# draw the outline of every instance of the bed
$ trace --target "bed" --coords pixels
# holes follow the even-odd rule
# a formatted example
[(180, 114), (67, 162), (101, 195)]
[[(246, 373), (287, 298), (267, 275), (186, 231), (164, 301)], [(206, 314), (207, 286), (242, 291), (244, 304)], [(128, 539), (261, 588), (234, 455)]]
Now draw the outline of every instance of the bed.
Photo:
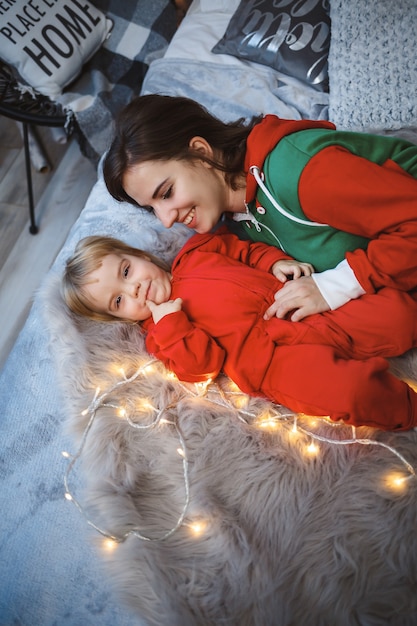
[[(352, 429), (291, 412), (284, 407), (244, 396), (224, 376), (210, 385), (183, 385), (144, 351), (143, 338), (134, 326), (95, 324), (70, 317), (59, 296), (59, 282), (64, 262), (80, 238), (90, 234), (112, 234), (171, 260), (191, 233), (181, 226), (166, 231), (151, 215), (112, 200), (107, 193), (99, 165), (96, 185), (35, 299), (28, 319), (1, 374), (0, 393), (2, 409), (0, 625), (79, 626), (330, 626), (416, 626), (417, 614), (417, 432), (385, 433), (368, 428)], [(417, 143), (416, 67), (415, 62), (417, 10), (414, 0), (396, 3), (334, 0), (315, 4), (330, 17), (330, 48), (320, 66), (322, 89), (298, 76), (283, 72), (230, 46), (239, 28), (239, 0), (194, 0), (163, 57), (152, 60), (141, 91), (192, 96), (225, 120), (261, 112), (294, 118), (332, 119), (340, 127), (406, 136)], [(417, 356), (412, 352), (391, 361), (392, 371), (412, 383), (417, 383)], [(257, 0), (245, 2), (258, 15), (269, 15), (273, 2)], [(222, 40), (223, 52), (210, 51)]]

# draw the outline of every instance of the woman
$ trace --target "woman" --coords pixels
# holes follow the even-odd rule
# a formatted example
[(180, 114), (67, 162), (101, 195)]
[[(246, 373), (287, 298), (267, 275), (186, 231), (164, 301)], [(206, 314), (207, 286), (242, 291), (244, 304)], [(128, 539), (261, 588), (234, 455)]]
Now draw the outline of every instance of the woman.
[(243, 119), (227, 124), (215, 118), (199, 104), (187, 98), (153, 95), (134, 99), (122, 112), (117, 122), (115, 136), (104, 163), (104, 176), (109, 191), (116, 199), (130, 202), (154, 212), (167, 228), (179, 221), (200, 233), (206, 233), (215, 227), (224, 215), (230, 218), (240, 236), (272, 244), (301, 261), (314, 264), (316, 272), (299, 280), (287, 282), (265, 315), (283, 318), (291, 311), (291, 321), (298, 321), (311, 314), (337, 308), (351, 299), (387, 286), (413, 293), (417, 284), (417, 146), (402, 139), (339, 131), (329, 122), (283, 120), (274, 116), (256, 117), (247, 123)]

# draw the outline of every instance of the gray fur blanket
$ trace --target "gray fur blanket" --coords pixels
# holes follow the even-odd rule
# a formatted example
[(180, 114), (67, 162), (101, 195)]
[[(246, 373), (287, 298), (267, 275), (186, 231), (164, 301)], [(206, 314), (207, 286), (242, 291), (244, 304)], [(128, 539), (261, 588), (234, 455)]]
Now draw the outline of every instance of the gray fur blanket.
[[(181, 384), (144, 352), (143, 337), (137, 327), (121, 324), (100, 324), (75, 319), (65, 310), (58, 291), (63, 260), (77, 239), (91, 232), (109, 232), (169, 258), (187, 236), (182, 232), (163, 231), (150, 216), (122, 205), (105, 211), (100, 205), (100, 181), (94, 196), (38, 296), (42, 303), (66, 414), (66, 424), (72, 437), (66, 488), (91, 527), (91, 540), (97, 544), (115, 589), (136, 614), (151, 626), (352, 626), (416, 626), (417, 617), (417, 432), (394, 434), (359, 428), (352, 443), (352, 429), (293, 414), (268, 402), (243, 396), (224, 379), (209, 388)], [(413, 353), (392, 363), (400, 375), (417, 379)]]

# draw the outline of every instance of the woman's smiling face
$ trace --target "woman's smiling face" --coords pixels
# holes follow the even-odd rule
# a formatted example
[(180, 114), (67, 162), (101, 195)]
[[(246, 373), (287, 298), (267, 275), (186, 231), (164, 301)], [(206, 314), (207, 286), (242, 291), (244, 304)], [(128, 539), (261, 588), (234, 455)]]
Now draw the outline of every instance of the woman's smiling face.
[(199, 233), (209, 233), (219, 221), (223, 213), (228, 210), (228, 189), (223, 173), (201, 160), (190, 162), (183, 160), (169, 160), (167, 161), (148, 161), (132, 166), (123, 176), (123, 186), (127, 194), (143, 207), (150, 207), (158, 218), (166, 228), (172, 227), (174, 223), (181, 223)]
[(83, 291), (92, 309), (99, 313), (106, 313), (118, 318), (135, 321), (143, 321), (152, 316), (146, 302), (150, 300), (156, 304), (160, 304), (169, 300), (171, 293), (171, 274), (147, 259), (129, 255), (108, 254), (103, 258), (101, 266), (88, 275), (88, 283), (84, 286)]

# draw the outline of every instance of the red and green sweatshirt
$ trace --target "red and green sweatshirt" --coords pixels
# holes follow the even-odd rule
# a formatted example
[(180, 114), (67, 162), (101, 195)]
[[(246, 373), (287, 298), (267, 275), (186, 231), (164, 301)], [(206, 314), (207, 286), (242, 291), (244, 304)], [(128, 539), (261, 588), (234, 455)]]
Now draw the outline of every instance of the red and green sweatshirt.
[[(353, 291), (344, 300), (388, 286), (411, 292), (417, 285), (417, 145), (398, 138), (358, 133), (339, 131), (329, 122), (284, 120), (268, 114), (251, 132), (248, 138), (245, 165), (247, 176), (246, 202), (248, 210), (246, 216), (239, 214), (244, 236), (278, 246), (298, 260), (310, 262), (318, 273), (313, 276), (326, 299), (332, 287), (326, 289), (325, 283), (329, 280), (331, 287), (334, 268), (341, 262), (348, 271), (335, 281), (349, 282), (351, 273)], [(258, 169), (269, 192), (285, 212), (305, 223), (295, 222), (278, 210), (259, 186), (253, 175), (254, 167)], [(337, 304), (333, 309), (343, 303), (343, 298)]]

